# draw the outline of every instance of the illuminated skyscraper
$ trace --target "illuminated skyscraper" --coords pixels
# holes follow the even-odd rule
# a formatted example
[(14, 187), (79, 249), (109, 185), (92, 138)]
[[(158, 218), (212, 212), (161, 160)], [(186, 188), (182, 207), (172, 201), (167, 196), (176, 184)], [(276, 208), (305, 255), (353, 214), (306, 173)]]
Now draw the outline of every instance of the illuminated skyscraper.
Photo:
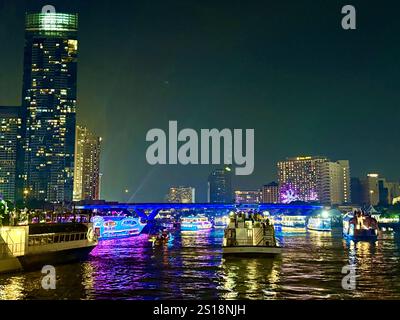
[(287, 203), (298, 200), (299, 201), (318, 201), (319, 199), (318, 191), (319, 183), (319, 179), (321, 175), (321, 164), (328, 160), (324, 157), (298, 157), (294, 158), (289, 158), (285, 161), (278, 162), (278, 176), (280, 188), (280, 198), (281, 202)]
[(14, 202), (17, 197), (17, 191), (21, 191), (19, 184), (17, 169), (19, 163), (22, 159), (18, 156), (22, 153), (20, 150), (21, 146), (22, 122), (21, 107), (0, 107), (0, 193), (3, 199)]
[(74, 185), (73, 201), (88, 200), (95, 200), (99, 199), (100, 187), (100, 158), (101, 138), (95, 135), (86, 128), (77, 126), (76, 131), (75, 156)]
[(171, 187), (167, 196), (167, 201), (170, 203), (194, 203), (195, 201), (195, 188), (189, 187), (184, 187), (180, 186), (182, 187)]
[(285, 161), (278, 162), (278, 173), (280, 189), (280, 201), (286, 203), (292, 202), (297, 200), (306, 202), (317, 201), (326, 204), (342, 204), (351, 202), (350, 179), (350, 170), (349, 161), (345, 160), (341, 160), (333, 162), (324, 157), (312, 157), (303, 157), (289, 158)]
[(26, 23), (22, 104), (26, 113), (25, 136), (24, 195), (28, 198), (53, 202), (68, 202), (72, 200), (73, 190), (74, 155), (76, 110), (77, 59), (78, 43), (77, 38), (78, 18), (76, 14), (70, 14), (50, 12), (28, 13), (26, 17)]
[(212, 172), (209, 177), (208, 182), (208, 202), (213, 203), (232, 203), (234, 199), (233, 198), (232, 188), (231, 183), (231, 178), (232, 174), (231, 169), (228, 165), (227, 167), (221, 169), (217, 169)]

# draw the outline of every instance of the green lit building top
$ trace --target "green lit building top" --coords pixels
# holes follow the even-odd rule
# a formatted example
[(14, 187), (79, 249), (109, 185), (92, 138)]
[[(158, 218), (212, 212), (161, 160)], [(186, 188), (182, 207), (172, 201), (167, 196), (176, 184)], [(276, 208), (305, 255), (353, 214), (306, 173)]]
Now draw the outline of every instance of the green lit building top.
[(26, 15), (26, 19), (25, 23), (26, 27), (26, 31), (30, 31), (42, 33), (46, 33), (69, 32), (76, 32), (78, 28), (78, 14), (56, 13), (30, 13)]

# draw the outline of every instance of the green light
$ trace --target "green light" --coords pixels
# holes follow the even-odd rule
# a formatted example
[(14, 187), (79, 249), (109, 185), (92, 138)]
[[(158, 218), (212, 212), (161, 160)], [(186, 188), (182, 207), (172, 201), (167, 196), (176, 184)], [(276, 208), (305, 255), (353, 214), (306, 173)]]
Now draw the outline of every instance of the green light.
[(77, 31), (78, 25), (78, 18), (77, 14), (53, 13), (35, 13), (31, 14), (26, 14), (26, 31), (54, 31), (58, 32), (63, 31)]

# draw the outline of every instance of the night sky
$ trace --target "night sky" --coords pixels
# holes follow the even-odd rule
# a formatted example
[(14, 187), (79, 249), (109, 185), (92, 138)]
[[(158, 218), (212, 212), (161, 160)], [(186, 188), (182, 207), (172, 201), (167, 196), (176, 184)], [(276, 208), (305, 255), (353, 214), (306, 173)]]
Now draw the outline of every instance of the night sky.
[[(39, 11), (44, 4), (54, 4), (59, 12), (79, 12), (78, 121), (103, 137), (101, 164), (103, 175), (102, 198), (123, 201), (162, 201), (170, 185), (190, 185), (196, 187), (197, 201), (206, 201), (207, 177), (213, 166), (149, 166), (144, 157), (149, 144), (145, 140), (146, 132), (153, 128), (167, 129), (169, 120), (177, 120), (179, 128), (255, 128), (255, 172), (250, 176), (234, 177), (234, 185), (243, 189), (254, 189), (276, 179), (276, 162), (289, 156), (302, 155), (324, 155), (334, 159), (349, 159), (353, 176), (362, 176), (369, 172), (377, 172), (390, 179), (399, 179), (400, 103), (399, 79), (400, 65), (400, 6), (397, 1), (307, 1), (303, 0), (255, 1), (161, 0), (157, 1), (85, 0), (66, 1), (0, 0), (0, 105), (20, 105), (24, 35), (24, 12)], [(341, 7), (348, 3), (357, 8), (357, 30), (346, 31), (341, 28)]]

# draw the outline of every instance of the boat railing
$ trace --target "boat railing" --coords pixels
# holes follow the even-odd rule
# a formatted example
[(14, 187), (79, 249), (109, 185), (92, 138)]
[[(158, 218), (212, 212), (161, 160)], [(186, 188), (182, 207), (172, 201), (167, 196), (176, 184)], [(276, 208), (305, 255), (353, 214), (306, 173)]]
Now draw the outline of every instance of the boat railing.
[(54, 233), (34, 235), (29, 235), (28, 238), (28, 246), (39, 246), (58, 243), (85, 240), (87, 239), (87, 232), (77, 232), (75, 233)]
[(19, 256), (24, 254), (25, 244), (23, 243), (0, 243), (0, 259), (14, 256)]

